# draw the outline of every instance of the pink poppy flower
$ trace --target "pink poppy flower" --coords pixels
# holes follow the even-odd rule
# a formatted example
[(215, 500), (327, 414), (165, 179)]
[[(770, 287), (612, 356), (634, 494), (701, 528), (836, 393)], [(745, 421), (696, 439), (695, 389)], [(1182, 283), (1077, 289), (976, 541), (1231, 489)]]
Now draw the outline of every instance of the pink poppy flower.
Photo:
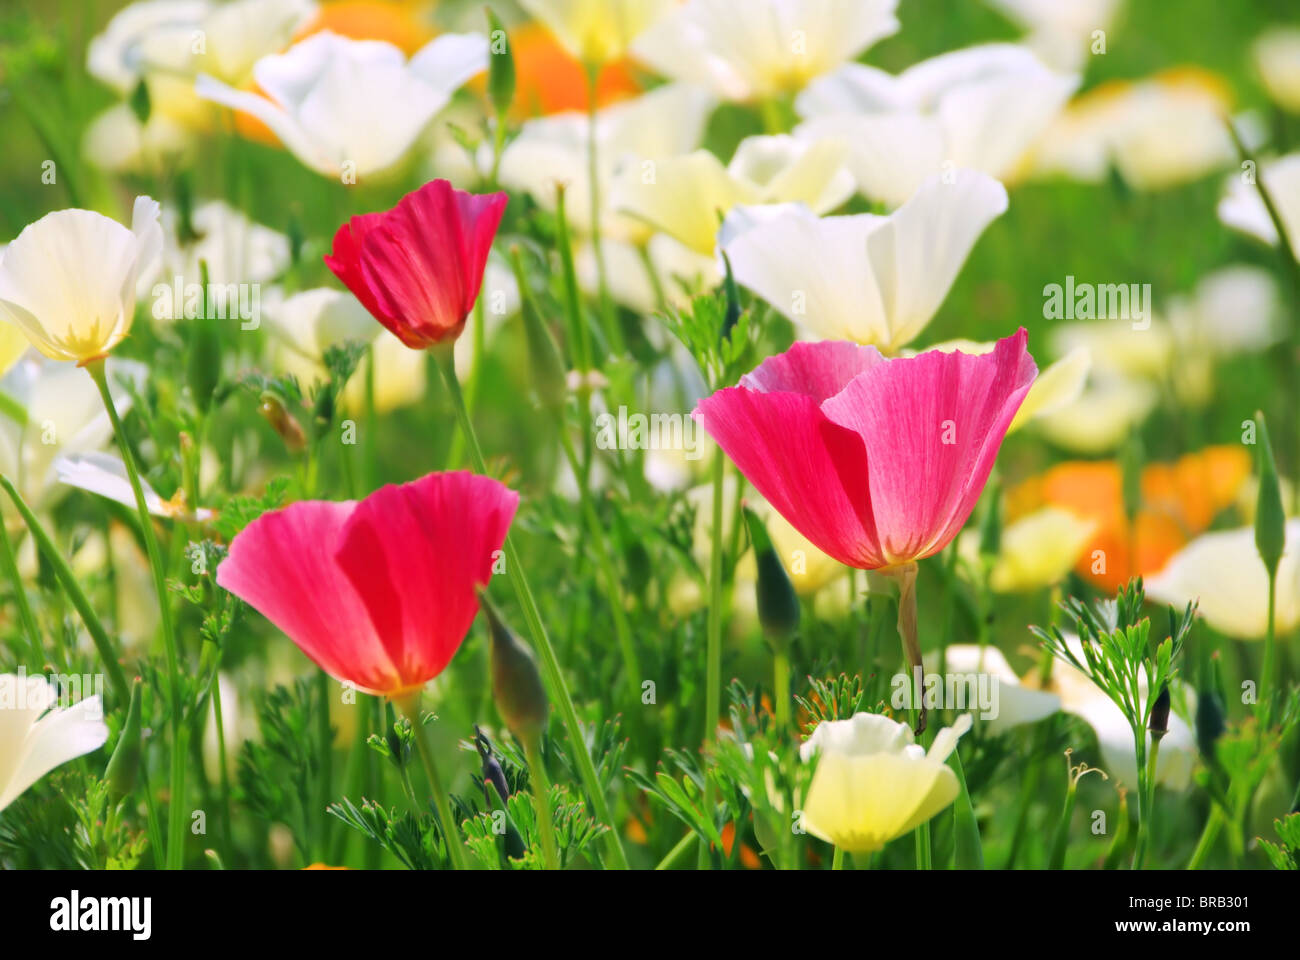
[(800, 342), (743, 377), (737, 387), (724, 389), (701, 401), (693, 414), (773, 507), (818, 548), (843, 563), (861, 569), (893, 567), (938, 553), (959, 532), (978, 500), (1007, 429), (1037, 373), (1023, 327), (985, 356), (931, 351), (907, 358), (886, 359), (874, 348), (841, 341)]
[(488, 254), (507, 202), (506, 193), (478, 195), (456, 190), (446, 180), (435, 180), (406, 195), (391, 211), (354, 216), (336, 232), (332, 253), (324, 257), (325, 263), (378, 321), (412, 349), (426, 349), (440, 343), (453, 341), (459, 336), (479, 294)]
[(261, 516), (236, 536), (217, 572), (217, 583), (260, 611), (327, 673), (368, 693), (396, 697), (411, 693), (442, 672), (457, 651), (479, 608), (476, 592), (490, 577), (495, 551), (500, 551), (518, 503), (518, 495), (492, 478), (461, 472), (433, 473), (407, 484), (384, 486), (360, 502), (303, 501)]

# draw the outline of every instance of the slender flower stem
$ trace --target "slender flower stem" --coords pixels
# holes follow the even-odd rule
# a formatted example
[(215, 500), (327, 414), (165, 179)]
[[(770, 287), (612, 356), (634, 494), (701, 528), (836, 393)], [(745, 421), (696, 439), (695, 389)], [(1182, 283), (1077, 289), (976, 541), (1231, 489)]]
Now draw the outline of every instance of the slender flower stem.
[(540, 737), (535, 734), (527, 738), (524, 744), (534, 795), (538, 826), (546, 868), (550, 870), (560, 870), (560, 864), (553, 822), (550, 807), (550, 784), (546, 771), (540, 747)]
[(331, 795), (333, 775), (333, 730), (330, 723), (329, 708), (329, 676), (320, 670), (317, 677), (317, 691), (319, 703), (317, 717), (317, 737), (319, 742), (320, 760), (319, 780), (317, 786), (319, 797), (314, 813), (319, 819), (317, 842), (320, 858), (323, 862), (329, 854), (329, 823), (332, 818), (325, 814)]
[[(630, 708), (639, 706), (640, 684), (643, 676), (620, 592), (620, 583), (609, 546), (586, 485), (580, 482), (578, 486), (580, 505), (589, 534), (595, 542), (597, 570), (604, 588), (614, 624), (615, 634), (624, 663)], [(564, 453), (576, 478), (581, 468), (576, 450), (562, 417), (559, 432)], [(639, 725), (638, 713), (629, 713), (629, 720)]]
[(838, 845), (834, 847), (831, 870), (838, 871), (843, 869), (844, 855), (844, 849)]
[[(706, 745), (714, 743), (720, 715), (721, 673), (721, 645), (723, 610), (723, 566), (722, 543), (725, 455), (720, 447), (715, 453), (712, 471), (712, 512), (709, 585), (710, 589), (707, 628), (706, 661), (706, 724), (704, 740)], [(714, 814), (714, 787), (712, 778), (706, 778), (704, 804), (705, 815), (712, 818)], [(701, 844), (699, 860), (703, 866), (708, 860), (708, 844)]]
[(212, 700), (217, 741), (219, 770), (219, 785), (221, 793), (222, 831), (222, 839), (228, 856), (233, 856), (234, 850), (231, 841), (230, 787), (221, 693), (220, 688), (220, 677), (219, 672), (213, 679), (210, 688)]
[[(568, 736), (573, 757), (594, 808), (597, 820), (610, 828), (606, 835), (607, 856), (617, 869), (627, 869), (628, 864), (616, 826), (611, 817), (606, 797), (593, 763), (573, 701), (512, 540), (508, 535), (504, 543), (507, 571), (528, 624), (534, 647), (540, 654), (550, 693), (558, 707)], [(436, 360), (457, 412), (475, 468), (479, 473), (487, 474), (486, 464), (463, 399), (456, 373), (451, 348), (434, 350)]]
[(0, 483), (15, 505), (34, 538), (41, 553), (50, 564), (66, 596), (78, 613), (87, 629), (103, 663), (115, 696), (123, 706), (129, 703), (130, 693), (113, 642), (85, 595), (71, 569), (52, 539), (18, 492), (8, 477), (0, 475)]
[(601, 237), (601, 197), (599, 179), (597, 132), (597, 88), (600, 71), (599, 64), (590, 64), (586, 67), (588, 99), (588, 147), (587, 151), (590, 209), (590, 229), (598, 281), (598, 298), (601, 318), (611, 354), (622, 354), (624, 346), (622, 335), (618, 327), (609, 292), (606, 266)]
[[(915, 561), (883, 569), (881, 573), (897, 581), (899, 588), (899, 601), (897, 627), (902, 644), (907, 667), (910, 673), (922, 665), (917, 622), (916, 580), (918, 570)], [(932, 863), (930, 825), (928, 821), (917, 827), (915, 834), (916, 869), (931, 869)], [(924, 734), (927, 722), (927, 712), (922, 699), (920, 705), (912, 701), (909, 711), (914, 732), (918, 739)], [(920, 691), (914, 691), (913, 701), (919, 699)]]
[(24, 585), (18, 569), (10, 537), (2, 517), (0, 517), (0, 552), (3, 556), (5, 575), (10, 579), (19, 616), (30, 643), (34, 669), (43, 670), (45, 663), (39, 629), (29, 603)]
[(1277, 581), (1276, 566), (1269, 573), (1267, 627), (1265, 639), (1261, 680), (1259, 695), (1259, 710), (1262, 726), (1267, 727), (1271, 722), (1273, 683), (1276, 667), (1275, 615), (1276, 603), (1276, 587)]
[(419, 704), (420, 694), (416, 692), (396, 701), (395, 705), (411, 723), (414, 730), (417, 747), (433, 796), (449, 858), (454, 869), (459, 870), (467, 869), (464, 845), (452, 812), (449, 796), (437, 771), (431, 747), (421, 721)]
[(774, 651), (773, 658), (774, 690), (774, 711), (778, 729), (784, 733), (788, 730), (791, 720), (790, 702), (791, 698), (791, 670), (788, 652), (782, 649)]
[(1221, 807), (1216, 802), (1212, 807), (1196, 847), (1187, 865), (1186, 870), (1197, 870), (1201, 868), (1214, 846), (1215, 842), (1225, 823), (1225, 815)]
[(699, 836), (691, 829), (664, 857), (655, 868), (655, 870), (668, 870), (673, 868), (678, 860), (687, 852)]
[(1138, 822), (1132, 866), (1134, 870), (1141, 870), (1145, 862), (1151, 819), (1149, 782), (1151, 778), (1151, 767), (1148, 763), (1148, 753), (1146, 745), (1147, 735), (1145, 727), (1135, 731), (1136, 759), (1138, 778)]
[(85, 368), (97, 386), (117, 439), (133, 492), (152, 573), (160, 613), (169, 683), (169, 696), (174, 740), (169, 801), (168, 830), (168, 869), (179, 869), (183, 862), (184, 756), (182, 750), (182, 711), (176, 637), (167, 591), (165, 569), (133, 454), (126, 437), (108, 386), (104, 359), (87, 362)]

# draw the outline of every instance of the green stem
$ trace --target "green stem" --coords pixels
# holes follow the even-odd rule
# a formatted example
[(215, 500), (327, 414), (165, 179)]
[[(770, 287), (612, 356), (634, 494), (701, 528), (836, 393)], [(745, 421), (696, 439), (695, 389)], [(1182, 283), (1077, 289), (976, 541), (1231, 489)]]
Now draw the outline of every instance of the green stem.
[(1216, 803), (1212, 807), (1196, 847), (1187, 865), (1186, 870), (1198, 870), (1202, 867), (1212, 849), (1225, 822), (1225, 816), (1220, 806)]
[[(706, 745), (713, 744), (719, 723), (721, 684), (721, 658), (723, 607), (723, 557), (722, 546), (725, 455), (720, 447), (715, 453), (712, 470), (712, 513), (709, 580), (710, 592), (707, 627), (706, 662), (706, 725), (703, 738)], [(714, 813), (714, 786), (712, 778), (706, 778), (704, 805), (706, 815), (712, 818)], [(702, 843), (700, 853), (701, 866), (708, 859), (708, 847)]]
[(420, 696), (418, 691), (395, 703), (397, 707), (407, 718), (413, 727), (418, 750), (433, 796), (449, 858), (454, 870), (467, 870), (464, 845), (452, 812), (449, 796), (437, 771), (432, 751), (420, 715), (419, 702)]
[(33, 660), (32, 664), (34, 669), (43, 671), (45, 660), (38, 626), (28, 600), (25, 587), (20, 576), (11, 540), (2, 516), (0, 516), (0, 554), (2, 554), (5, 571), (11, 582), (20, 619), (27, 634)]
[(773, 655), (774, 693), (775, 703), (774, 702), (775, 717), (778, 729), (784, 733), (789, 729), (791, 718), (790, 702), (791, 698), (791, 671), (788, 653), (784, 650), (776, 650)]
[(1265, 638), (1259, 700), (1259, 709), (1262, 727), (1267, 727), (1271, 722), (1271, 706), (1276, 658), (1275, 623), (1277, 570), (1275, 565), (1269, 572), (1267, 628)]
[[(604, 588), (614, 624), (615, 634), (624, 664), (628, 687), (629, 705), (634, 711), (639, 705), (642, 675), (620, 589), (621, 582), (615, 569), (613, 557), (586, 485), (579, 481), (578, 487), (580, 506), (590, 535), (595, 543), (597, 570)], [(581, 468), (574, 445), (565, 424), (561, 422), (559, 431), (563, 450), (576, 478)], [(633, 723), (638, 723), (639, 713), (628, 714)]]
[[(566, 729), (573, 757), (593, 806), (597, 820), (610, 828), (606, 835), (607, 855), (617, 869), (627, 869), (628, 865), (617, 828), (612, 819), (605, 794), (593, 763), (573, 701), (512, 540), (508, 535), (504, 543), (507, 571), (528, 625), (534, 647), (540, 654), (552, 700), (557, 704)], [(461, 428), (465, 434), (475, 469), (482, 474), (487, 474), (486, 464), (461, 393), (450, 348), (434, 350), (436, 360), (457, 412)]]
[(168, 869), (180, 869), (182, 862), (181, 841), (183, 826), (184, 786), (184, 759), (181, 749), (183, 715), (180, 690), (180, 676), (175, 633), (167, 591), (165, 571), (152, 520), (147, 506), (134, 457), (124, 431), (107, 383), (104, 358), (85, 363), (85, 368), (98, 388), (119, 445), (132, 489), (153, 576), (164, 640), (174, 741), (169, 804), (169, 834)]
[(66, 596), (77, 611), (88, 631), (103, 663), (115, 696), (123, 706), (129, 703), (129, 689), (112, 641), (102, 623), (93, 609), (66, 561), (41, 523), (32, 512), (7, 476), (0, 475), (0, 484), (14, 503), (36, 541), (41, 553), (50, 564)]
[(664, 857), (655, 868), (655, 870), (667, 870), (672, 869), (680, 858), (687, 853), (698, 837), (694, 830), (690, 830)]
[(325, 813), (330, 801), (333, 775), (333, 737), (329, 714), (329, 676), (319, 670), (317, 678), (317, 693), (319, 701), (317, 716), (317, 735), (320, 754), (320, 766), (318, 787), (318, 800), (313, 815), (319, 817), (317, 841), (319, 857), (323, 863), (329, 855), (329, 822), (332, 818)]
[(540, 748), (539, 735), (533, 735), (526, 740), (524, 745), (532, 783), (538, 825), (546, 868), (550, 870), (560, 870), (560, 863), (549, 801), (550, 785)]
[(1151, 815), (1149, 804), (1147, 751), (1146, 747), (1147, 731), (1143, 728), (1135, 731), (1136, 761), (1138, 777), (1138, 824), (1132, 866), (1133, 870), (1140, 870), (1145, 862)]
[(224, 729), (223, 711), (220, 687), (220, 676), (218, 672), (211, 684), (211, 690), (217, 739), (219, 768), (219, 783), (221, 794), (222, 825), (223, 843), (229, 856), (233, 856), (234, 852), (231, 842), (230, 786), (227, 762), (227, 750)]
[(831, 870), (838, 871), (843, 869), (844, 855), (844, 849), (838, 845), (834, 847)]

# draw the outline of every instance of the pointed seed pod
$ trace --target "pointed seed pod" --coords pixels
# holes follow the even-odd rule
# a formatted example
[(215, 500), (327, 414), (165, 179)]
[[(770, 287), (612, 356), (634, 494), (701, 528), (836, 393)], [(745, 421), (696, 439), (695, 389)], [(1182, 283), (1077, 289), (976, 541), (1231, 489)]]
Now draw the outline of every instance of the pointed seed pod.
[(119, 799), (133, 792), (140, 764), (142, 732), (141, 705), (143, 684), (141, 678), (136, 677), (132, 684), (130, 701), (126, 719), (116, 746), (105, 771), (104, 779), (108, 782), (111, 796), (115, 799)]
[(516, 637), (503, 621), (484, 593), (480, 593), (480, 602), (489, 622), (491, 637), (491, 667), (493, 694), (498, 708), (508, 728), (521, 741), (526, 743), (543, 732), (547, 724), (549, 705), (535, 657), (531, 649)]
[(795, 591), (762, 521), (752, 509), (746, 506), (743, 511), (753, 545), (757, 570), (756, 596), (760, 623), (766, 636), (776, 642), (784, 643), (797, 631), (800, 618), (800, 605)]

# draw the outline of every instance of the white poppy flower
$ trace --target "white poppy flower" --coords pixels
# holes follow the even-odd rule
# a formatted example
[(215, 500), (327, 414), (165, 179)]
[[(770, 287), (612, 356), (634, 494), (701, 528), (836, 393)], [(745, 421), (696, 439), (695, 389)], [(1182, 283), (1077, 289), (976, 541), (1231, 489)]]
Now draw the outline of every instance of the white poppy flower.
[(1158, 400), (1158, 389), (1152, 383), (1120, 375), (1103, 374), (1090, 377), (1082, 393), (1074, 400), (1050, 412), (1041, 414), (1034, 419), (1032, 426), (1050, 441), (1068, 451), (1089, 455), (1096, 455), (1114, 451), (1153, 410)]
[(1112, 165), (1128, 185), (1139, 190), (1159, 190), (1190, 182), (1232, 163), (1237, 154), (1222, 120), (1230, 105), (1228, 94), (1216, 76), (1186, 67), (1164, 72), (1138, 82), (1118, 81), (1095, 88), (1071, 103), (1038, 141), (1032, 160), (1033, 172), (1041, 177), (1061, 175), (1087, 182), (1101, 182)]
[[(58, 483), (53, 463), (56, 457), (100, 450), (113, 439), (112, 426), (92, 378), (76, 367), (30, 359), (21, 363), (0, 380), (0, 389), (26, 410), (26, 421), (21, 423), (0, 415), (0, 472), (9, 477), (33, 510), (49, 504), (64, 487)], [(147, 377), (147, 369), (137, 362), (109, 359), (106, 373), (118, 415), (125, 416), (132, 403), (131, 394), (118, 385), (121, 379), (140, 387)]]
[(1261, 351), (1275, 343), (1283, 333), (1280, 322), (1280, 305), (1276, 283), (1271, 272), (1261, 267), (1240, 264), (1226, 267), (1206, 275), (1197, 285), (1192, 297), (1174, 299), (1165, 310), (1167, 320), (1184, 354), (1196, 348), (1218, 356)]
[[(981, 646), (977, 644), (953, 644), (944, 648), (943, 669), (948, 674), (983, 674), (996, 679), (998, 686), (997, 713), (986, 720), (986, 728), (990, 734), (997, 735), (1016, 726), (1034, 723), (1061, 710), (1061, 699), (1054, 693), (1025, 686), (999, 649), (991, 645)], [(939, 669), (937, 652), (924, 658), (926, 671)]]
[(795, 102), (805, 121), (795, 130), (798, 136), (814, 140), (836, 136), (849, 146), (848, 166), (866, 197), (894, 208), (907, 200), (929, 176), (956, 168), (972, 168), (1009, 183), (1019, 173), (1028, 152), (1059, 113), (1080, 79), (1048, 69), (1029, 49), (1012, 44), (989, 44), (952, 52), (924, 61), (896, 76), (859, 64), (851, 64), (812, 84)]
[[(653, 175), (658, 160), (683, 154), (699, 145), (708, 115), (716, 102), (706, 92), (686, 84), (667, 84), (643, 95), (599, 110), (595, 119), (598, 186), (602, 203), (601, 220), (602, 239), (644, 240), (649, 231), (645, 225), (615, 212), (610, 200), (616, 178), (627, 169), (635, 176)], [(591, 230), (591, 201), (588, 168), (589, 118), (582, 112), (567, 112), (528, 120), (503, 153), (498, 177), (504, 186), (531, 195), (541, 208), (553, 213), (556, 208), (556, 183), (565, 183), (566, 218), (571, 232), (582, 236)]]
[[(136, 505), (127, 470), (120, 457), (103, 452), (92, 452), (58, 457), (52, 465), (60, 482), (99, 495), (133, 509)], [(205, 522), (213, 518), (215, 512), (206, 508), (190, 510), (185, 502), (183, 490), (179, 490), (170, 500), (164, 500), (145, 479), (140, 478), (147, 509), (151, 515), (170, 519), (193, 520)]]
[(755, 226), (731, 240), (726, 249), (737, 279), (794, 322), (822, 338), (855, 340), (893, 353), (919, 335), (943, 301), (981, 231), (1007, 208), (1007, 194), (1001, 184), (980, 172), (958, 171), (950, 184), (935, 176), (926, 182), (910, 200), (887, 218), (866, 214), (818, 219), (809, 210), (793, 211)]
[(97, 116), (88, 126), (82, 139), (81, 154), (86, 160), (102, 170), (117, 173), (160, 174), (179, 164), (194, 151), (195, 138), (191, 130), (163, 112), (153, 111), (143, 125), (130, 106), (123, 102), (108, 108)]
[[(1136, 754), (1132, 729), (1122, 710), (1081, 671), (1057, 659), (1053, 663), (1050, 688), (1060, 696), (1063, 710), (1080, 717), (1092, 727), (1097, 737), (1103, 764), (1112, 778), (1126, 785), (1137, 786)], [(1178, 791), (1185, 790), (1190, 784), (1198, 753), (1192, 729), (1176, 710), (1171, 710), (1167, 732), (1162, 739), (1157, 760), (1156, 783)], [(1139, 695), (1144, 709), (1149, 695), (1144, 672), (1139, 677)], [(1066, 640), (1083, 663), (1080, 641), (1075, 635), (1066, 635)], [(1181, 690), (1187, 709), (1195, 713), (1195, 695), (1189, 690)], [(1148, 751), (1151, 743), (1150, 734), (1147, 730)]]
[(713, 90), (721, 98), (733, 101), (751, 101), (800, 90), (811, 80), (855, 58), (869, 46), (900, 29), (895, 13), (898, 0), (747, 0), (743, 5), (730, 0), (689, 0), (645, 32), (631, 48), (636, 58), (667, 77), (692, 82)]
[(1273, 27), (1263, 32), (1257, 39), (1252, 49), (1256, 69), (1266, 90), (1273, 101), (1291, 113), (1300, 113), (1300, 29), (1293, 27)]
[(208, 279), (211, 284), (248, 283), (264, 283), (275, 278), (287, 268), (290, 257), (289, 238), (278, 231), (252, 221), (241, 211), (220, 200), (199, 204), (193, 211), (191, 226), (198, 237), (187, 243), (178, 236), (179, 221), (171, 210), (164, 212), (162, 222), (168, 241), (164, 248), (162, 279), (169, 282), (174, 274), (194, 283), (200, 278), (200, 260), (206, 265)]
[(1029, 31), (1025, 41), (1048, 62), (1063, 69), (1078, 70), (1090, 54), (1104, 51), (1095, 49), (1097, 40), (1103, 39), (1113, 19), (1121, 0), (990, 0), (990, 4)]
[(237, 89), (206, 74), (200, 75), (195, 88), (200, 96), (249, 114), (267, 125), (302, 163), (325, 176), (363, 177), (384, 171), (398, 163), (457, 89), (488, 66), (488, 41), (480, 34), (445, 34), (431, 41), (407, 62), (402, 50), (386, 42), (352, 40), (325, 30), (296, 44), (284, 53), (261, 58), (252, 72), (265, 96)]
[(1163, 323), (1152, 323), (1143, 329), (1127, 319), (1109, 319), (1099, 318), (1059, 324), (1053, 328), (1048, 337), (1051, 350), (1055, 355), (1064, 355), (1079, 349), (1086, 349), (1091, 357), (1093, 369), (1103, 374), (1111, 374), (1159, 381), (1169, 373), (1174, 353), (1174, 342), (1171, 330)]
[[(1218, 218), (1226, 225), (1255, 237), (1271, 245), (1277, 245), (1279, 241), (1276, 228), (1254, 182), (1246, 182), (1242, 175), (1234, 175), (1228, 179), (1226, 192), (1218, 206)], [(1300, 153), (1292, 153), (1280, 158), (1263, 162), (1258, 172), (1274, 203), (1295, 255), (1300, 257), (1297, 245), (1300, 241)]]
[(0, 811), (8, 806), (21, 794), (54, 768), (97, 749), (107, 741), (109, 731), (102, 717), (102, 704), (98, 696), (92, 696), (64, 709), (57, 705), (59, 694), (55, 687), (42, 677), (0, 674)]
[(971, 728), (971, 714), (962, 714), (952, 727), (939, 730), (928, 753), (914, 742), (910, 728), (877, 714), (857, 713), (850, 720), (821, 722), (800, 749), (805, 761), (818, 754), (817, 766), (803, 804), (803, 826), (812, 834), (849, 852), (873, 852), (932, 818), (954, 801), (960, 791), (956, 776), (946, 762), (961, 735)]
[[(1267, 632), (1268, 592), (1267, 572), (1256, 546), (1253, 526), (1203, 534), (1174, 555), (1159, 573), (1146, 579), (1147, 596), (1181, 607), (1193, 599), (1199, 601), (1198, 612), (1215, 630), (1234, 638), (1253, 640), (1263, 638)], [(1277, 574), (1275, 627), (1278, 637), (1287, 634), (1300, 622), (1300, 518), (1286, 522), (1286, 544)]]
[(54, 360), (74, 360), (81, 364), (105, 355), (128, 334), (134, 317), (138, 285), (146, 284), (152, 276), (162, 247), (159, 204), (146, 196), (136, 198), (131, 230), (94, 211), (71, 209), (53, 212), (28, 225), (6, 249), (0, 264), (0, 317), (18, 326), (39, 351)]

